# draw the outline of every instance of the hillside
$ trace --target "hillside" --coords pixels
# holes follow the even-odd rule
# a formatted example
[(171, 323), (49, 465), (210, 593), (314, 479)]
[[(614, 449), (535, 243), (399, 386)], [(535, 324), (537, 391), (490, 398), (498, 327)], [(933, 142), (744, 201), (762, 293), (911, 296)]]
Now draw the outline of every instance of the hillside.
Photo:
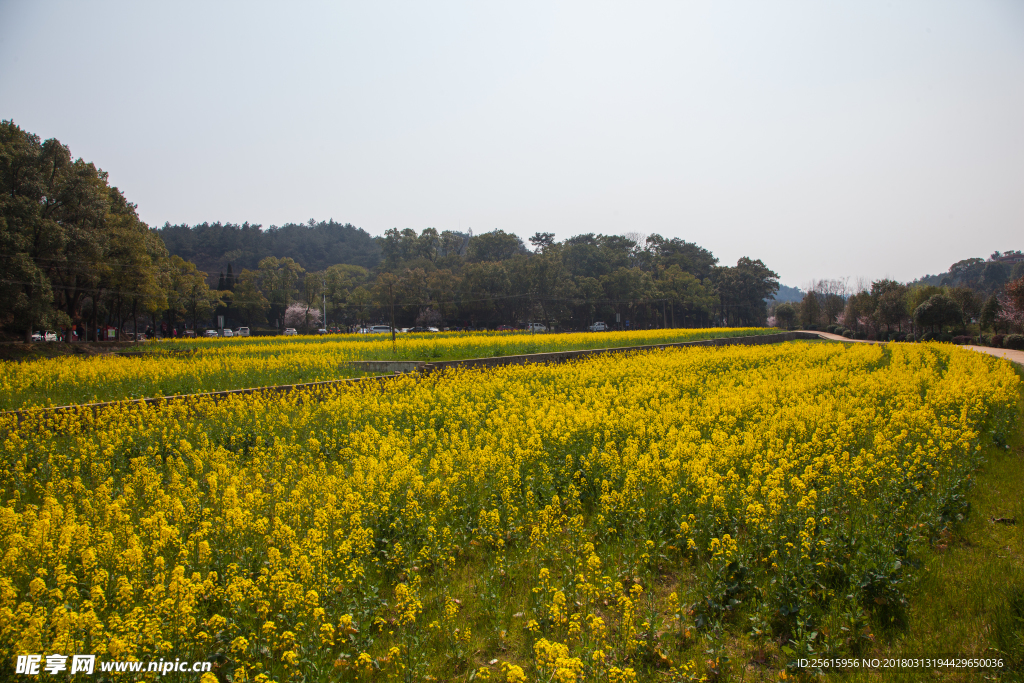
[(271, 256), (281, 258), (290, 257), (308, 271), (322, 270), (334, 264), (352, 264), (371, 268), (380, 261), (380, 247), (367, 232), (350, 224), (341, 224), (332, 220), (317, 222), (311, 220), (305, 224), (290, 223), (280, 227), (273, 226), (265, 230), (258, 224), (206, 223), (193, 226), (166, 224), (155, 231), (163, 240), (170, 254), (195, 263), (199, 270), (204, 271), (213, 279), (231, 263), (235, 274), (244, 269), (255, 269), (261, 259)]

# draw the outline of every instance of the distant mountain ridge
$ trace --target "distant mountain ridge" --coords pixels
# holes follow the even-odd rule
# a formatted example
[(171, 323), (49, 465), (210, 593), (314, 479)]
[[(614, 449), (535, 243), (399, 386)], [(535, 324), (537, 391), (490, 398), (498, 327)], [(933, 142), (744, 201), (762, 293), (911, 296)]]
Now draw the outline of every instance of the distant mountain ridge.
[(805, 294), (806, 293), (798, 288), (780, 284), (778, 290), (772, 300), (779, 303), (792, 302), (798, 302), (802, 300)]

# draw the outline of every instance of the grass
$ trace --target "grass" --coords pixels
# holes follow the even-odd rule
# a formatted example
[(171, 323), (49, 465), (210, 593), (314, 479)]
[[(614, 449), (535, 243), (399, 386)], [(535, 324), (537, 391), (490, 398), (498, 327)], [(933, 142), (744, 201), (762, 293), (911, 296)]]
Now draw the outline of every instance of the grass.
[[(789, 678), (834, 680), (852, 683), (882, 681), (1024, 681), (1024, 476), (1024, 420), (1020, 421), (1011, 443), (987, 448), (986, 464), (974, 474), (975, 485), (969, 497), (969, 511), (962, 521), (938, 536), (924, 562), (907, 608), (888, 624), (875, 620), (872, 625), (872, 641), (858, 656), (866, 659), (955, 657), (1002, 658), (1005, 664), (1003, 670), (905, 669), (831, 671), (826, 673), (787, 669)], [(781, 643), (771, 643), (763, 658), (748, 633), (732, 633), (725, 647), (732, 661), (724, 680), (749, 681), (775, 681), (789, 657), (781, 651)], [(1024, 369), (1014, 365), (1015, 370), (1024, 380)]]
[[(878, 656), (932, 656), (941, 654), (1004, 658), (1008, 665), (999, 680), (1024, 680), (1024, 478), (1020, 475), (1024, 460), (1024, 433), (1019, 428), (1013, 441), (1002, 448), (990, 447), (987, 465), (977, 472), (975, 486), (970, 497), (970, 510), (965, 520), (935, 541), (933, 553), (928, 557), (908, 613), (905, 627), (879, 631)], [(944, 671), (932, 675), (928, 680), (967, 681), (993, 677), (993, 673)], [(896, 672), (884, 675), (884, 680), (912, 681), (921, 680), (921, 672)], [(861, 673), (850, 677), (851, 681), (882, 680), (882, 675)], [(1014, 519), (1014, 524), (993, 521)]]

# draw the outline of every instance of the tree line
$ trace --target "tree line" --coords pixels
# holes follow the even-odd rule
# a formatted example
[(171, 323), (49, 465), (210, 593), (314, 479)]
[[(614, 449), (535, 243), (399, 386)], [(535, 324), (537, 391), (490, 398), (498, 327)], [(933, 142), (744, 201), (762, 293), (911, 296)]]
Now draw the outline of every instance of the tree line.
[(96, 339), (102, 325), (133, 332), (145, 326), (198, 330), (223, 316), (225, 325), (282, 327), (287, 324), (344, 326), (394, 320), (401, 326), (445, 324), (462, 327), (495, 327), (537, 320), (562, 329), (582, 329), (600, 319), (617, 328), (763, 324), (768, 313), (766, 303), (778, 289), (778, 276), (760, 260), (744, 257), (733, 266), (722, 266), (710, 251), (690, 242), (653, 235), (578, 235), (558, 242), (551, 233), (535, 233), (526, 244), (516, 235), (497, 230), (477, 235), (455, 231), (393, 229), (376, 238), (346, 223), (312, 221), (263, 230), (259, 225), (218, 223), (150, 229), (139, 217), (136, 208), (96, 165), (74, 157), (56, 138), (44, 141), (7, 120), (0, 123), (0, 256), (5, 264), (0, 289), (0, 320), (5, 330), (28, 339), (34, 329), (76, 329), (82, 339)]
[[(780, 303), (772, 306), (769, 322), (785, 328), (823, 329), (839, 332), (851, 337), (868, 339), (941, 338), (967, 334), (969, 326), (976, 325), (978, 330), (1004, 333), (1024, 331), (1024, 255), (1009, 251), (1010, 259), (998, 260), (1004, 256), (998, 252), (986, 262), (979, 259), (960, 261), (950, 269), (950, 275), (934, 280), (904, 284), (888, 279), (850, 286), (848, 279), (826, 279), (813, 282), (801, 301)], [(978, 277), (964, 278), (962, 264), (967, 264)]]
[(601, 319), (613, 327), (707, 326), (712, 324), (749, 325), (763, 323), (767, 315), (766, 300), (778, 289), (777, 276), (759, 260), (743, 258), (734, 266), (720, 266), (711, 252), (693, 243), (654, 235), (580, 235), (558, 242), (551, 233), (536, 233), (526, 245), (518, 236), (497, 230), (477, 235), (427, 228), (421, 231), (390, 229), (378, 240), (381, 258), (376, 269), (340, 263), (319, 271), (307, 271), (293, 258), (266, 257), (254, 268), (223, 276), (232, 289), (226, 309), (232, 317), (250, 326), (261, 324), (300, 326), (320, 325), (355, 326), (380, 321), (402, 327), (447, 325), (470, 328), (493, 328), (536, 321), (565, 330), (583, 329)]

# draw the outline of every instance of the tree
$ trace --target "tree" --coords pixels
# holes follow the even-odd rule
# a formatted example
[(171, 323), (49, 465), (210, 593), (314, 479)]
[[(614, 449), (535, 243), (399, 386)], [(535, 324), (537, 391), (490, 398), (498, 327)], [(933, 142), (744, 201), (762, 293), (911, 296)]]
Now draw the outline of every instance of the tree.
[(820, 306), (817, 292), (811, 290), (806, 293), (801, 302), (800, 309), (800, 315), (801, 325), (806, 328), (810, 328), (817, 325), (820, 319)]
[(797, 318), (797, 309), (791, 304), (787, 302), (776, 306), (774, 313), (778, 322), (783, 329), (791, 329)]
[(354, 288), (347, 299), (356, 312), (357, 321), (360, 325), (364, 325), (369, 315), (370, 307), (373, 301), (373, 296), (371, 291), (366, 287), (361, 285)]
[(283, 317), (285, 327), (295, 328), (299, 328), (308, 333), (311, 325), (318, 325), (321, 320), (321, 313), (317, 308), (312, 308), (305, 303), (301, 302), (295, 302), (286, 309)]
[(842, 316), (842, 324), (847, 327), (858, 331), (873, 332), (877, 329), (874, 317), (877, 301), (868, 291), (864, 290), (848, 297)]
[(1000, 311), (1000, 305), (996, 294), (992, 294), (986, 301), (982, 309), (979, 322), (982, 329), (992, 329), (998, 318)]
[[(1010, 277), (1010, 269), (1003, 263), (997, 261), (984, 264), (979, 283), (975, 283), (972, 288), (992, 292), (998, 292), (1006, 283)], [(972, 287), (972, 283), (965, 282), (964, 284)]]
[(676, 238), (668, 240), (657, 234), (648, 235), (646, 242), (647, 250), (653, 255), (656, 264), (666, 267), (677, 266), (683, 271), (691, 273), (700, 281), (711, 277), (718, 262), (717, 258), (708, 250), (696, 244)]
[(461, 278), (455, 275), (448, 269), (442, 269), (431, 272), (428, 277), (427, 284), (431, 305), (436, 307), (442, 322), (452, 315), (456, 307), (455, 298)]
[(906, 300), (907, 290), (906, 286), (889, 279), (872, 282), (871, 295), (876, 300), (874, 314), (876, 324), (885, 326), (888, 333), (894, 325), (901, 330), (903, 321), (907, 319)]
[(244, 268), (235, 282), (234, 289), (234, 305), (235, 309), (247, 326), (266, 322), (266, 313), (270, 306), (269, 302), (260, 290), (257, 283), (257, 273)]
[(521, 239), (517, 236), (500, 230), (493, 231), (474, 236), (469, 240), (468, 259), (473, 262), (490, 261), (500, 261), (512, 258), (515, 255), (526, 251)]
[(982, 302), (973, 289), (966, 287), (954, 287), (947, 290), (947, 294), (957, 305), (960, 309), (965, 323), (978, 318), (981, 312)]
[(998, 319), (1020, 330), (1024, 330), (1024, 276), (1007, 284), (1002, 295), (999, 299), (999, 308)]
[(584, 315), (582, 316), (586, 321), (588, 326), (594, 322), (594, 315), (598, 303), (603, 297), (603, 289), (599, 280), (592, 277), (579, 277), (575, 279), (575, 287), (577, 296), (581, 303)]
[(536, 232), (533, 236), (529, 238), (529, 242), (533, 245), (535, 252), (543, 252), (555, 244), (555, 237), (554, 233), (546, 232)]
[(621, 267), (600, 278), (606, 297), (611, 300), (618, 313), (623, 314), (624, 321), (630, 321), (631, 326), (636, 327), (635, 313), (639, 305), (652, 298), (655, 292), (653, 279), (650, 274), (644, 272), (638, 268), (627, 268)]
[[(305, 306), (306, 316), (302, 326), (304, 332), (308, 332), (311, 322), (318, 325), (321, 319), (323, 303), (326, 293), (326, 277), (321, 273), (306, 273), (303, 283), (301, 303)], [(311, 311), (317, 311), (314, 321)]]
[(0, 321), (22, 332), (27, 343), (36, 325), (57, 326), (70, 325), (82, 294), (75, 295), (66, 307), (58, 307), (55, 296), (66, 283), (58, 279), (72, 266), (76, 272), (89, 273), (90, 284), (94, 284), (101, 254), (93, 248), (106, 211), (107, 191), (105, 175), (81, 160), (73, 161), (69, 149), (54, 138), (41, 143), (39, 137), (22, 130), (11, 121), (0, 121), (0, 245), (4, 278), (0, 286)]
[(512, 284), (506, 267), (500, 262), (469, 263), (463, 270), (459, 293), (460, 303), (460, 315), (467, 319), (471, 326), (476, 326), (484, 322), (500, 320), (507, 322), (515, 321), (522, 302), (513, 300)]
[(205, 320), (221, 302), (218, 292), (212, 291), (206, 282), (206, 273), (197, 270), (195, 264), (184, 260), (177, 256), (171, 256), (170, 261), (171, 283), (172, 296), (169, 302), (172, 314), (172, 325), (174, 312), (188, 316), (191, 320), (192, 329), (197, 329), (199, 320)]
[(660, 271), (660, 276), (657, 282), (658, 296), (667, 299), (671, 316), (671, 326), (675, 327), (675, 312), (676, 306), (682, 308), (685, 324), (688, 317), (694, 315), (698, 316), (701, 321), (712, 313), (718, 302), (718, 298), (710, 281), (703, 283), (692, 273), (684, 271), (677, 265), (674, 264)]
[(772, 297), (778, 289), (778, 275), (766, 267), (761, 260), (753, 260), (747, 257), (741, 257), (735, 267), (718, 267), (716, 282), (724, 317), (731, 318), (734, 323), (749, 325), (763, 323), (767, 315), (766, 300)]
[(109, 207), (105, 221), (109, 236), (106, 258), (110, 265), (107, 277), (114, 310), (117, 316), (117, 329), (122, 330), (124, 313), (130, 313), (134, 335), (138, 338), (139, 306), (151, 313), (166, 307), (166, 289), (168, 282), (164, 272), (168, 254), (162, 241), (137, 215), (136, 206), (132, 204), (115, 188), (111, 188)]
[(327, 311), (328, 319), (336, 322), (341, 318), (345, 318), (345, 312), (347, 308), (356, 306), (351, 297), (354, 290), (361, 285), (369, 282), (370, 274), (368, 270), (360, 266), (347, 264), (338, 264), (330, 267), (321, 273), (325, 281), (327, 304)]
[(933, 328), (938, 327), (940, 332), (943, 326), (962, 324), (962, 312), (954, 300), (942, 294), (935, 294), (915, 309), (914, 314), (914, 321), (917, 326)]
[(261, 291), (270, 303), (271, 313), (274, 317), (281, 317), (288, 306), (297, 296), (297, 288), (301, 275), (305, 272), (303, 268), (291, 258), (285, 258), (267, 257), (260, 261), (257, 280)]

